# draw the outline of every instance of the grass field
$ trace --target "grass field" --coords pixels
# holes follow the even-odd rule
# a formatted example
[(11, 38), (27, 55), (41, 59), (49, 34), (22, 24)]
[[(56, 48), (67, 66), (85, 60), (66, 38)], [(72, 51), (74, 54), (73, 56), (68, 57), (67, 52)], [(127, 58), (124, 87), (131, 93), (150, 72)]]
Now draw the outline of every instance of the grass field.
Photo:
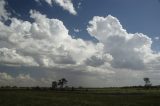
[(48, 90), (44, 91), (34, 90), (0, 90), (0, 106), (160, 106), (160, 89), (151, 89), (147, 90), (143, 89), (129, 88), (124, 89), (120, 88), (109, 88), (107, 89), (90, 89), (87, 91), (83, 90), (79, 91), (54, 91)]

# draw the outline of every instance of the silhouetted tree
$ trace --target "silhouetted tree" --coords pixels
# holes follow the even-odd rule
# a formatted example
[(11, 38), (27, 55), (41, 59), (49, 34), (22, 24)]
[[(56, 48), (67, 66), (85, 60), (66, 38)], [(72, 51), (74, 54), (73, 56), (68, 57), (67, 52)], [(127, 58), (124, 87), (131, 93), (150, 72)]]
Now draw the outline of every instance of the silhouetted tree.
[(16, 86), (11, 87), (14, 89), (15, 89), (19, 88)]
[(61, 87), (59, 88), (63, 88), (65, 84), (67, 84), (68, 81), (64, 78), (63, 78), (58, 81), (58, 85)]
[(54, 81), (52, 83), (52, 88), (55, 89), (56, 89), (58, 84), (56, 83), (58, 82)]
[(150, 83), (150, 78), (147, 78), (147, 77), (143, 79), (145, 81), (145, 85), (143, 86), (148, 87), (152, 86), (151, 81)]
[(76, 89), (73, 87), (71, 87), (71, 90), (74, 91)]
[[(38, 90), (42, 89), (38, 86), (37, 86), (32, 89), (34, 90)], [(26, 88), (25, 87), (25, 89), (26, 89)]]

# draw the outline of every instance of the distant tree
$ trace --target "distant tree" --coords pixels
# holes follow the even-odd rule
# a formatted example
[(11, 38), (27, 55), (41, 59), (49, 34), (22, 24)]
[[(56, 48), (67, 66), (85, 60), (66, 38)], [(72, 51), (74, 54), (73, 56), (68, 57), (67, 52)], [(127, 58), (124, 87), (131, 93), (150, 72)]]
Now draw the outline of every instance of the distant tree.
[(73, 87), (71, 87), (71, 90), (74, 91), (76, 89)]
[[(34, 87), (34, 90), (38, 90), (42, 89), (38, 86)], [(26, 89), (26, 88), (25, 87), (25, 89)]]
[(12, 87), (8, 85), (6, 86), (4, 87), (6, 88), (10, 88)]
[(58, 84), (56, 83), (58, 82), (54, 81), (52, 83), (52, 88), (55, 89), (56, 89)]
[(58, 85), (61, 87), (59, 88), (63, 88), (65, 84), (67, 84), (68, 81), (64, 78), (63, 78), (58, 81)]
[(17, 89), (18, 87), (17, 86), (13, 86), (12, 88)]
[(143, 86), (148, 87), (152, 86), (151, 81), (150, 83), (150, 78), (147, 77), (143, 79), (145, 81), (145, 85)]

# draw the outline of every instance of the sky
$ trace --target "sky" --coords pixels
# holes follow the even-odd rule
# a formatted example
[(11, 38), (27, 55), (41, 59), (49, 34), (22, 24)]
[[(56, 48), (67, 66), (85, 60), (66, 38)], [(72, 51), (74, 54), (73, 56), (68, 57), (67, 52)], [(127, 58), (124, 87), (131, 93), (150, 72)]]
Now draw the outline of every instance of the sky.
[(68, 86), (100, 87), (127, 86), (144, 85), (143, 77), (149, 77), (153, 85), (160, 85), (160, 69), (160, 24), (160, 0), (0, 0), (0, 86), (7, 86), (5, 85), (14, 86), (51, 86), (51, 82), (65, 77), (68, 81)]

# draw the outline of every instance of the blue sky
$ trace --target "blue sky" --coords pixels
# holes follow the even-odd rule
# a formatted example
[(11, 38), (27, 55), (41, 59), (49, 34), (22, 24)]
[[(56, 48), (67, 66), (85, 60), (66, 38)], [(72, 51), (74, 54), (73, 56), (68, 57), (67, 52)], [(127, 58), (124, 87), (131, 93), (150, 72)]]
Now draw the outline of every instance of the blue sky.
[[(17, 16), (19, 13), (18, 17), (21, 19), (26, 20), (30, 20), (29, 17), (29, 13), (30, 9), (35, 9), (46, 15), (51, 18), (57, 18), (63, 21), (65, 25), (69, 30), (71, 34), (76, 36), (87, 40), (91, 39), (91, 38), (87, 32), (86, 29), (89, 20), (90, 20), (95, 16), (106, 16), (110, 14), (118, 18), (123, 26), (128, 32), (133, 33), (140, 32), (145, 34), (153, 38), (160, 35), (160, 29), (159, 31), (160, 25), (160, 11), (159, 13), (160, 7), (160, 2), (157, 0), (132, 0), (134, 1), (128, 0), (99, 0), (101, 1), (95, 0), (72, 0), (78, 14), (75, 16), (71, 14), (70, 14), (66, 11), (65, 11), (60, 7), (55, 4), (52, 5), (54, 6), (49, 6), (49, 4), (45, 3), (38, 4), (33, 0), (7, 0), (9, 5), (9, 8), (15, 11), (16, 13), (11, 15)], [(74, 29), (76, 29), (74, 28), (82, 30), (80, 32), (75, 34)], [(154, 45), (156, 49), (159, 49), (156, 45), (160, 44), (157, 41), (155, 45)], [(81, 3), (80, 7), (78, 9), (78, 3)]]
[[(159, 84), (160, 52), (160, 10), (160, 0), (2, 0), (0, 3), (0, 79), (1, 85), (14, 85), (25, 86), (23, 85), (31, 86), (35, 85), (44, 86), (49, 86), (50, 82), (59, 78), (65, 77), (74, 82), (69, 82), (73, 85), (77, 86), (81, 85), (88, 86), (117, 86), (138, 85), (143, 83), (142, 77), (150, 77), (155, 84)], [(22, 80), (21, 84), (16, 83), (20, 80)], [(10, 83), (11, 78), (14, 83)], [(28, 83), (32, 81), (32, 84)]]
[[(87, 0), (77, 0), (73, 1), (73, 3), (78, 13), (76, 16), (69, 14), (60, 7), (54, 4), (53, 5), (55, 6), (49, 6), (49, 4), (45, 3), (38, 4), (33, 0), (8, 0), (9, 8), (17, 12), (14, 15), (20, 14), (22, 16), (18, 17), (24, 20), (30, 20), (29, 17), (29, 13), (30, 9), (35, 9), (40, 11), (44, 14), (51, 18), (57, 18), (61, 20), (63, 20), (64, 23), (70, 30), (72, 34), (73, 29), (77, 27), (77, 28), (82, 29), (84, 36), (88, 36), (87, 32), (85, 30), (89, 20), (93, 18), (93, 16), (106, 16), (110, 14), (118, 18), (122, 24), (125, 29), (129, 32), (133, 33), (137, 32), (141, 32), (150, 36), (159, 36), (160, 32), (159, 28), (160, 26), (160, 20), (159, 22), (160, 16), (160, 11), (159, 13), (160, 7), (160, 2), (157, 1), (159, 0), (136, 0), (132, 1), (126, 0), (99, 0), (101, 1), (95, 0), (91, 0), (93, 1)], [(80, 3), (82, 3), (80, 7), (79, 9), (78, 7), (78, 3), (82, 2)]]

